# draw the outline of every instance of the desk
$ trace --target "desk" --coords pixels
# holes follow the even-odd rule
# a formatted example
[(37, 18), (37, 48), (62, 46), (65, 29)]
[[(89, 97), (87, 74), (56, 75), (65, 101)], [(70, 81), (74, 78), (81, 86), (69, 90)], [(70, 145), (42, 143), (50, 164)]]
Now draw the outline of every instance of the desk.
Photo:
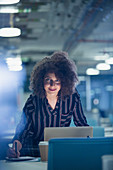
[(15, 162), (11, 162), (13, 161), (9, 162), (11, 161), (1, 160), (0, 163), (0, 170), (47, 170), (47, 162), (40, 162), (42, 161), (38, 162), (27, 161)]

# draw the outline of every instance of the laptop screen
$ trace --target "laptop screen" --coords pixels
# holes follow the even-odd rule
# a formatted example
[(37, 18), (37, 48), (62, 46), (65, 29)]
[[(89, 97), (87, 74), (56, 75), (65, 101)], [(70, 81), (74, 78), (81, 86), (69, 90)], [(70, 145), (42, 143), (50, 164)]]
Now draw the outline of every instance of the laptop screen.
[(46, 127), (44, 130), (44, 141), (47, 141), (52, 138), (62, 138), (73, 137), (71, 138), (76, 137), (93, 137), (93, 127), (89, 126), (82, 126), (80, 127)]

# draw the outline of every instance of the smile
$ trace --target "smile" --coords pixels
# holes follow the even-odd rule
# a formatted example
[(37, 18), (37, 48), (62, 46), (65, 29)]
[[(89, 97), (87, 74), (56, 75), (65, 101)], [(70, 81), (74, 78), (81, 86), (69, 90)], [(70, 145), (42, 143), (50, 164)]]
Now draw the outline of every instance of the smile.
[(50, 91), (55, 91), (57, 89), (51, 89), (49, 88)]

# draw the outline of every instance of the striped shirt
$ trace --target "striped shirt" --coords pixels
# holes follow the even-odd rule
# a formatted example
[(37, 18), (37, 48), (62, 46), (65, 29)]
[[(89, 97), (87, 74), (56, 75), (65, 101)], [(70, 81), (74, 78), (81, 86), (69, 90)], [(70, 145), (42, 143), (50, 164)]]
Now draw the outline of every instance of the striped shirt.
[(25, 104), (24, 109), (23, 107), (23, 112), (20, 123), (18, 125), (16, 129), (16, 133), (14, 138), (13, 140), (17, 139), (18, 140), (21, 142), (23, 147), (27, 148), (28, 146), (32, 148), (36, 148), (38, 145), (39, 141), (43, 141), (44, 139), (44, 128), (47, 127), (66, 127), (70, 126), (71, 120), (73, 116), (73, 118), (74, 124), (77, 126), (88, 126), (85, 115), (83, 113), (82, 107), (79, 94), (78, 95), (77, 89), (73, 94), (63, 100), (60, 97), (58, 100), (56, 104), (55, 109), (52, 109), (48, 102), (49, 101), (45, 98), (43, 99), (35, 95), (30, 95), (30, 96)]

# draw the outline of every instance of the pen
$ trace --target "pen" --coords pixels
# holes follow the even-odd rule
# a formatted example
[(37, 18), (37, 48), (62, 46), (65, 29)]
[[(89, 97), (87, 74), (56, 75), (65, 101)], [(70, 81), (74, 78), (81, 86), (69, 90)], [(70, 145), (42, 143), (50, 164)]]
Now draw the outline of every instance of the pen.
[(15, 150), (17, 156), (17, 142), (15, 142)]

